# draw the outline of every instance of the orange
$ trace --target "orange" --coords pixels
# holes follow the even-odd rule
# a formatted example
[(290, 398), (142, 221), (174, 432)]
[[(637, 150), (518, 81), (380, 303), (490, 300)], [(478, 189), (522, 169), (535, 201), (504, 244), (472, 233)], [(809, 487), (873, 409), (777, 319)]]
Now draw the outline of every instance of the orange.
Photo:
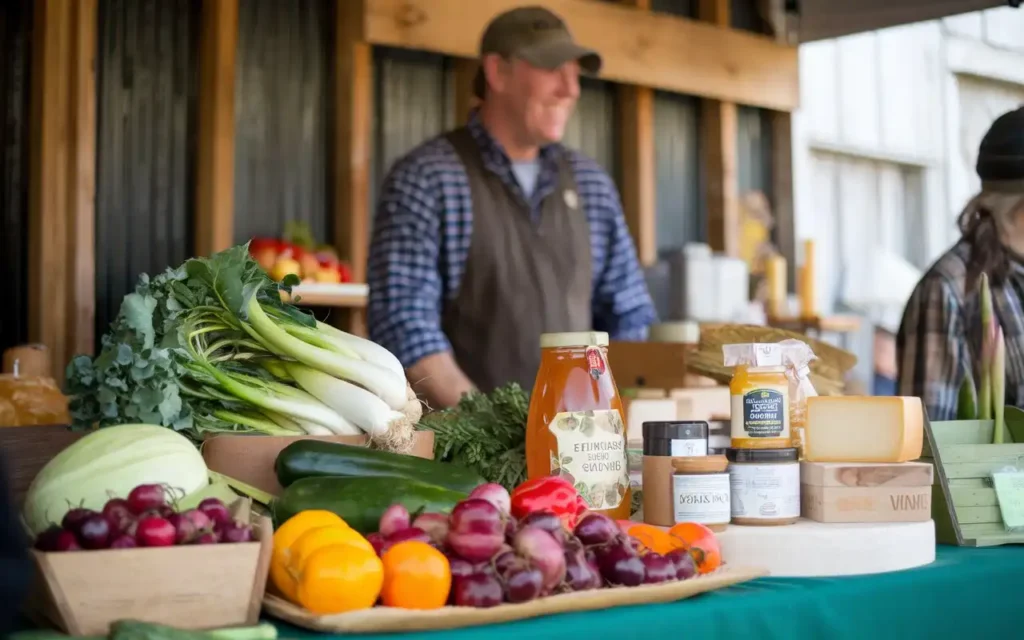
[(627, 530), (628, 535), (638, 541), (641, 545), (643, 550), (655, 552), (661, 554), (665, 554), (681, 546), (665, 531), (655, 526), (647, 524), (635, 524)]
[(392, 546), (382, 557), (384, 569), (384, 582), (381, 594), (382, 601), (386, 606), (410, 609), (437, 609), (443, 607), (447, 601), (452, 581), (449, 563), (446, 557), (438, 550), (426, 543), (418, 541), (406, 541)]
[(693, 559), (699, 573), (703, 574), (712, 572), (721, 566), (721, 553), (719, 544), (713, 532), (703, 524), (688, 522), (686, 523), (679, 523), (670, 528), (668, 534), (676, 545), (688, 550)]
[(347, 544), (341, 544), (321, 547), (309, 554), (296, 583), (295, 602), (312, 613), (322, 615), (340, 613), (370, 608), (375, 604), (379, 596), (384, 578), (383, 564), (373, 551)]
[(311, 529), (328, 526), (348, 526), (339, 516), (332, 512), (324, 510), (306, 510), (295, 515), (280, 526), (273, 535), (273, 550), (270, 568), (270, 576), (272, 584), (281, 594), (290, 599), (294, 600), (294, 580), (288, 571), (288, 559), (287, 552), (295, 541), (307, 531)]

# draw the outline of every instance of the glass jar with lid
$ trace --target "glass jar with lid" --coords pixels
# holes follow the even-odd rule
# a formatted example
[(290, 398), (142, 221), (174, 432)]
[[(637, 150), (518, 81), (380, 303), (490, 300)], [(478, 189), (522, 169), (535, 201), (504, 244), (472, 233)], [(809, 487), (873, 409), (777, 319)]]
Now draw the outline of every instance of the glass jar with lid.
[(541, 361), (530, 401), (526, 438), (527, 468), (529, 479), (556, 474), (572, 482), (591, 510), (618, 519), (629, 519), (631, 496), (626, 453), (626, 430), (621, 400), (608, 363), (608, 334), (603, 332), (544, 333), (541, 337)]

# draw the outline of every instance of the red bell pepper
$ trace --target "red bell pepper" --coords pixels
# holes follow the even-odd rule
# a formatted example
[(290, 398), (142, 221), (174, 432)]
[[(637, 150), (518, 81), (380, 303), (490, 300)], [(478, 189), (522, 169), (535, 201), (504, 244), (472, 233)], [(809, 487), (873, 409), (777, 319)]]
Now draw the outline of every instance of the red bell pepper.
[(586, 503), (570, 482), (558, 476), (546, 476), (524, 482), (515, 488), (511, 494), (511, 512), (515, 518), (520, 519), (533, 512), (546, 511), (558, 516), (569, 530), (573, 530), (578, 519), (587, 509)]

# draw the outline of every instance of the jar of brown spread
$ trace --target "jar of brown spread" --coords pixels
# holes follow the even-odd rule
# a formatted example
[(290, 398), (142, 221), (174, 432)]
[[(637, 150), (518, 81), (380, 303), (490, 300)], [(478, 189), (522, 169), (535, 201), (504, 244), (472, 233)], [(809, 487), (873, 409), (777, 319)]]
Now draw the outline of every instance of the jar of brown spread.
[(797, 448), (769, 449), (746, 449), (728, 448), (726, 452), (731, 489), (731, 523), (736, 525), (771, 526), (793, 524), (800, 518), (800, 469)]

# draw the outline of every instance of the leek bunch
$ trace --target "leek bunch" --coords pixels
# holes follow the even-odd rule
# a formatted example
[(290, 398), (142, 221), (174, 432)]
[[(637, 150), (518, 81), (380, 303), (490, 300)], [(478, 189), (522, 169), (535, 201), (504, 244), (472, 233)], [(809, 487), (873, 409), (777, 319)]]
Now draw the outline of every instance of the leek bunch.
[(980, 362), (980, 382), (976, 390), (971, 369), (967, 370), (959, 391), (957, 418), (961, 420), (994, 420), (993, 444), (1003, 444), (1003, 433), (1005, 402), (1005, 381), (1006, 375), (1004, 334), (993, 311), (991, 291), (987, 274), (982, 273), (980, 280), (980, 310), (983, 335)]
[(174, 428), (198, 440), (212, 433), (259, 433), (271, 435), (368, 435), (378, 447), (406, 453), (411, 447), (413, 427), (423, 413), (396, 357), (381, 346), (325, 324), (280, 298), (297, 280), (279, 284), (271, 280), (251, 257), (245, 244), (206, 258), (195, 258), (152, 279), (143, 274), (136, 291), (126, 296), (98, 357), (76, 356), (67, 368), (67, 384), (74, 427), (85, 428), (142, 421)]

